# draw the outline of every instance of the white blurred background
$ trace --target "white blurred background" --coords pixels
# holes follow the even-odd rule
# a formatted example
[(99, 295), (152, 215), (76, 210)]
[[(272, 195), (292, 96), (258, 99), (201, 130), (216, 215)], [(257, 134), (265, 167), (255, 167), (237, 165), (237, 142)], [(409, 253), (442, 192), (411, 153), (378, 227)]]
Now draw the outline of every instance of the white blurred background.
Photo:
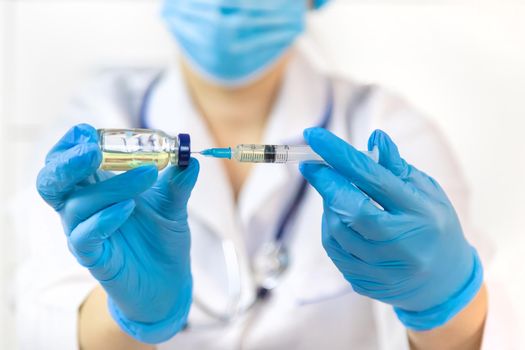
[[(525, 210), (525, 139), (522, 135), (525, 127), (525, 1), (521, 0), (335, 0), (333, 5), (313, 20), (312, 28), (325, 43), (324, 50), (333, 57), (337, 70), (367, 82), (379, 83), (399, 92), (434, 119), (443, 129), (457, 153), (472, 188), (472, 218), (479, 228), (489, 234), (499, 248), (493, 270), (507, 286), (515, 310), (525, 312), (525, 301), (520, 300), (525, 293), (525, 274), (521, 256), (525, 250), (525, 242), (522, 221)], [(0, 195), (10, 199), (18, 190), (34, 181), (34, 175), (26, 172), (41, 127), (53, 121), (73, 91), (88, 76), (99, 68), (125, 65), (162, 66), (172, 58), (171, 37), (166, 33), (158, 17), (158, 1), (151, 0), (0, 0)], [(12, 314), (8, 290), (15, 265), (12, 230), (7, 213), (7, 200), (1, 200), (0, 206), (0, 349), (14, 349)]]

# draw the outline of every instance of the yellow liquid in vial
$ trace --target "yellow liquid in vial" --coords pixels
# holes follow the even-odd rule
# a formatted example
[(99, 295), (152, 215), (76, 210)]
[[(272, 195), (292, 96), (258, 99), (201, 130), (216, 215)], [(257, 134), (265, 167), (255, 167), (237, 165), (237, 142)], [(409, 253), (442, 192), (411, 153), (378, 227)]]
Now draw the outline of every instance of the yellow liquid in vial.
[(168, 166), (170, 162), (170, 154), (167, 152), (135, 153), (104, 152), (102, 151), (103, 159), (100, 167), (102, 170), (113, 171), (127, 171), (143, 165), (154, 165), (160, 170), (161, 170)]

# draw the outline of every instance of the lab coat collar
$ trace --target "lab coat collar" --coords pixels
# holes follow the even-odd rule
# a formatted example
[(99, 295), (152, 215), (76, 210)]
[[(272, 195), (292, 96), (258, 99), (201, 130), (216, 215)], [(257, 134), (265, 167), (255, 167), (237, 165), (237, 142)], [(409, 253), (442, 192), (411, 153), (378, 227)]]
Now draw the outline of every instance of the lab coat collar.
[[(232, 238), (248, 228), (251, 218), (269, 197), (274, 195), (288, 183), (293, 178), (300, 178), (295, 166), (291, 168), (277, 165), (260, 165), (255, 167), (248, 179), (240, 195), (239, 202), (236, 208), (227, 176), (219, 161), (211, 159), (202, 159), (199, 178), (189, 203), (189, 213), (207, 225), (210, 229), (226, 238)], [(288, 67), (278, 96), (269, 120), (263, 139), (265, 143), (275, 144), (292, 143), (302, 143), (302, 133), (304, 128), (318, 124), (321, 119), (327, 103), (328, 80), (312, 66), (300, 49), (295, 48), (295, 53)], [(204, 121), (195, 108), (186, 86), (179, 67), (175, 65), (169, 68), (152, 95), (147, 115), (149, 127), (162, 129), (173, 134), (182, 132), (191, 134), (193, 150), (200, 150), (215, 146)], [(290, 196), (294, 195), (285, 190), (283, 195)]]

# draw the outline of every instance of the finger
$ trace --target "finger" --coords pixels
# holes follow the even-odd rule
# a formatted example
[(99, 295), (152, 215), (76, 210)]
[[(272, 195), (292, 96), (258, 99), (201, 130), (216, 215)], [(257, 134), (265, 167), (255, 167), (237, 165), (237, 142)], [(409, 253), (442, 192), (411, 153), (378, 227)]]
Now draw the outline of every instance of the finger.
[(361, 235), (343, 223), (338, 215), (325, 206), (323, 217), (323, 230), (327, 232), (348, 254), (352, 254), (356, 256), (360, 259), (368, 263), (374, 263), (375, 259), (369, 257), (373, 257), (371, 251), (371, 247), (370, 243), (363, 239)]
[(328, 208), (325, 208), (323, 216), (323, 227), (339, 244), (344, 250), (356, 256), (360, 259), (370, 264), (379, 265), (387, 264), (396, 259), (390, 245), (379, 241), (374, 241), (365, 239), (357, 232), (343, 222), (339, 216)]
[(351, 282), (357, 280), (376, 281), (380, 279), (382, 275), (378, 275), (377, 269), (372, 265), (367, 263), (351, 253), (347, 252), (327, 231), (323, 229), (322, 236), (322, 241), (323, 247), (332, 261), (348, 281)]
[(77, 190), (70, 195), (65, 203), (62, 211), (61, 211), (66, 231), (69, 232), (75, 228), (78, 224), (100, 211), (116, 203), (135, 198), (148, 189), (156, 182), (158, 172), (155, 166), (142, 166), (119, 175), (102, 182), (99, 182)]
[(397, 146), (386, 133), (380, 130), (375, 130), (371, 135), (368, 141), (368, 149), (371, 150), (376, 146), (379, 150), (379, 164), (389, 170), (395, 175), (403, 179), (408, 178), (408, 165), (405, 160), (401, 158)]
[(98, 134), (95, 128), (87, 124), (80, 124), (76, 125), (69, 130), (64, 135), (55, 145), (49, 152), (46, 158), (46, 164), (52, 161), (57, 157), (57, 155), (79, 144), (90, 143), (98, 143)]
[(370, 264), (353, 254), (348, 252), (323, 228), (322, 239), (323, 247), (326, 251), (328, 255), (343, 275), (354, 287), (365, 283), (375, 284), (385, 286), (396, 285), (399, 281), (397, 277), (400, 273), (406, 269), (406, 266), (401, 263), (390, 266), (378, 266)]
[(186, 215), (186, 207), (192, 191), (196, 183), (200, 168), (199, 163), (196, 159), (192, 158), (187, 168), (171, 167), (164, 172), (157, 183), (152, 187), (151, 191), (155, 192), (150, 204), (165, 217), (172, 220), (177, 220), (181, 214)]
[(66, 151), (57, 153), (51, 162), (47, 163), (45, 167), (40, 172), (37, 178), (37, 189), (42, 198), (52, 206), (56, 210), (60, 210), (62, 206), (64, 197), (68, 195), (75, 187), (78, 183), (84, 180), (96, 172), (100, 164), (102, 157), (99, 147), (95, 144), (91, 143), (85, 143), (76, 145)]
[(306, 140), (313, 150), (321, 156), (327, 163), (357, 186), (383, 207), (387, 210), (395, 211), (401, 209), (410, 197), (410, 192), (408, 192), (404, 182), (382, 166), (376, 163), (367, 156), (333, 134), (326, 130), (321, 128), (306, 129), (304, 135)]
[(326, 207), (337, 214), (342, 221), (348, 226), (357, 232), (366, 239), (381, 241), (393, 239), (393, 234), (388, 229), (391, 214), (375, 206), (368, 196), (367, 196), (357, 188), (348, 180), (334, 170), (326, 166), (317, 164), (308, 164), (304, 163), (300, 168), (303, 175), (307, 180), (322, 196)]
[(133, 212), (136, 203), (132, 200), (128, 200), (113, 205), (96, 213), (92, 216), (78, 225), (71, 233), (69, 237), (70, 247), (80, 264), (85, 267), (91, 267), (98, 262), (102, 255), (104, 249), (103, 245), (105, 241), (125, 223)]
[(433, 189), (435, 186), (434, 180), (427, 175), (416, 168), (409, 164), (401, 157), (397, 146), (389, 136), (389, 135), (380, 130), (376, 130), (372, 134), (368, 142), (368, 149), (378, 148), (380, 156), (379, 163), (398, 177), (404, 181), (410, 184), (419, 190), (424, 191), (429, 185)]

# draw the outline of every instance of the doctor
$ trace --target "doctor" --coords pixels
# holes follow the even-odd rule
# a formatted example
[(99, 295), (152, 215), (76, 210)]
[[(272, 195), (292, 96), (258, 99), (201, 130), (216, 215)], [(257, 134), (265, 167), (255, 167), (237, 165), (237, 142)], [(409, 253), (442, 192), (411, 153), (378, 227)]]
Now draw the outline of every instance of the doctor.
[[(107, 74), (92, 84), (89, 91), (74, 102), (65, 122), (75, 124), (81, 121), (99, 127), (149, 127), (191, 133), (195, 148), (224, 147), (241, 143), (287, 143), (305, 140), (329, 165), (302, 164), (299, 171), (293, 166), (253, 166), (231, 162), (192, 159), (187, 169), (173, 167), (159, 174), (155, 167), (144, 166), (116, 176), (98, 170), (102, 158), (95, 129), (86, 123), (71, 128), (49, 152), (37, 181), (38, 193), (60, 216), (67, 246), (55, 222), (41, 226), (37, 242), (46, 240), (20, 273), (24, 292), (19, 301), (23, 348), (73, 349), (480, 349), (488, 305), (478, 251), (469, 242), (473, 238), (468, 221), (462, 219), (467, 205), (464, 184), (441, 134), (426, 120), (400, 100), (377, 88), (365, 87), (343, 78), (334, 78), (316, 65), (303, 37), (307, 0), (166, 0), (163, 16), (181, 51), (181, 61), (159, 76), (148, 71), (121, 71)], [(215, 323), (193, 302), (193, 296), (200, 293), (213, 303), (220, 303), (207, 282), (218, 276), (214, 251), (207, 238), (211, 232), (233, 244), (242, 262), (240, 303), (246, 306), (241, 316)], [(273, 239), (286, 247), (290, 267), (280, 277), (274, 289), (260, 287), (254, 274), (259, 249)], [(349, 143), (379, 150), (379, 164), (358, 152)], [(288, 213), (284, 229), (280, 225), (282, 212)], [(26, 276), (40, 276), (37, 283)], [(317, 9), (323, 1), (310, 4)]]

